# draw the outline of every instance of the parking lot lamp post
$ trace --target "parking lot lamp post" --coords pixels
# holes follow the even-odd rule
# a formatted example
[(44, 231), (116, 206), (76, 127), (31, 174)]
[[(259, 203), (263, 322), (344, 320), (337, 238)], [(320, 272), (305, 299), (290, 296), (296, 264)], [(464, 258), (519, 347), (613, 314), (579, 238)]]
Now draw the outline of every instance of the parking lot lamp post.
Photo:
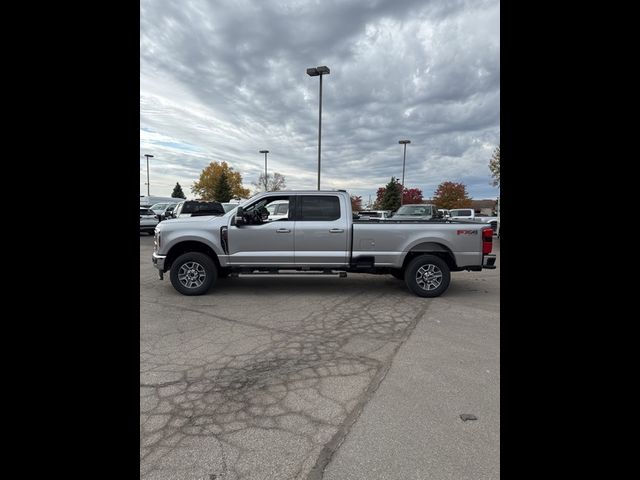
[(401, 206), (403, 203), (403, 195), (405, 176), (405, 172), (406, 152), (406, 145), (412, 142), (409, 141), (411, 140), (401, 140), (397, 143), (405, 145), (404, 146), (403, 162), (402, 177), (402, 181), (401, 202)]
[(147, 182), (148, 192), (148, 196), (150, 196), (150, 192), (149, 173), (149, 158), (153, 158), (155, 156), (150, 154), (145, 154), (144, 156), (146, 157), (147, 165)]
[(320, 76), (319, 91), (319, 123), (318, 146), (318, 170), (317, 189), (320, 190), (320, 182), (321, 160), (321, 129), (322, 107), (322, 76), (330, 73), (330, 69), (326, 66), (320, 66), (313, 68), (307, 68), (306, 72), (310, 76)]
[(264, 153), (265, 157), (265, 175), (264, 179), (265, 187), (265, 191), (268, 191), (267, 176), (267, 154), (270, 152), (267, 150), (260, 150), (259, 153)]

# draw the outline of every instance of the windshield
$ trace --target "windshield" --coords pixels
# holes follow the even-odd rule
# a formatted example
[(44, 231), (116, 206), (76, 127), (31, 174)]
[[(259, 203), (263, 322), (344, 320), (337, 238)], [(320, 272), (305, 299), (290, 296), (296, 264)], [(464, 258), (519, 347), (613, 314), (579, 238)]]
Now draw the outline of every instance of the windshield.
[(153, 205), (149, 208), (152, 210), (164, 210), (167, 205), (166, 203), (158, 203)]
[(402, 215), (409, 215), (418, 216), (427, 215), (431, 215), (431, 206), (427, 205), (407, 205), (399, 208), (395, 216)]

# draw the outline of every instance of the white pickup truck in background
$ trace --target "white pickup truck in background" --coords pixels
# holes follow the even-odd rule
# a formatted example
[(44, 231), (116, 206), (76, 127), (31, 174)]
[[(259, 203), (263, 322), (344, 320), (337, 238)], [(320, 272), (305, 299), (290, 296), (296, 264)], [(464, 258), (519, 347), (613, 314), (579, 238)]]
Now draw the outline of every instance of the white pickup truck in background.
[(449, 212), (450, 216), (450, 220), (472, 221), (478, 223), (486, 223), (491, 224), (493, 231), (494, 235), (497, 234), (498, 218), (495, 216), (485, 216), (479, 215), (475, 213), (474, 209), (469, 208), (465, 209), (451, 209)]

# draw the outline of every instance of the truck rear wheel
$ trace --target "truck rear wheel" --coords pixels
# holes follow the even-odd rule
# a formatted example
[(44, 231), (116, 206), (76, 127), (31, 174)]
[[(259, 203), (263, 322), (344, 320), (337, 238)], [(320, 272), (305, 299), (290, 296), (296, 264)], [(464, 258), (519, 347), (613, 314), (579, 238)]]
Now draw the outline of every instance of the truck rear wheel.
[(414, 258), (408, 265), (405, 270), (405, 282), (409, 289), (415, 294), (422, 297), (438, 297), (447, 290), (450, 282), (450, 269), (444, 260), (434, 255), (425, 254)]
[(217, 280), (217, 269), (213, 260), (205, 254), (198, 252), (188, 252), (179, 256), (172, 264), (170, 274), (170, 279), (173, 286), (178, 292), (184, 295), (201, 295), (207, 292)]

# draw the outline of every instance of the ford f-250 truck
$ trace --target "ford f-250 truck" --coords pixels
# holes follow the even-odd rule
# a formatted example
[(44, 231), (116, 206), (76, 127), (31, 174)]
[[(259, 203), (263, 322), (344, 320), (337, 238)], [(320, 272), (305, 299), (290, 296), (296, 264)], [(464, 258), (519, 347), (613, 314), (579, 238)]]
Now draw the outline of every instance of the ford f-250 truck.
[[(322, 273), (346, 276), (347, 272), (390, 274), (404, 281), (413, 294), (423, 297), (438, 297), (449, 287), (451, 271), (494, 269), (496, 257), (492, 253), (492, 229), (486, 225), (435, 220), (354, 220), (349, 195), (344, 191), (277, 191), (258, 194), (222, 216), (205, 216), (163, 221), (156, 227), (152, 260), (162, 280), (164, 272), (169, 272), (172, 286), (183, 295), (200, 295), (206, 293), (216, 282), (219, 277), (231, 274)], [(283, 200), (290, 202), (287, 217), (270, 222), (268, 205)]]

